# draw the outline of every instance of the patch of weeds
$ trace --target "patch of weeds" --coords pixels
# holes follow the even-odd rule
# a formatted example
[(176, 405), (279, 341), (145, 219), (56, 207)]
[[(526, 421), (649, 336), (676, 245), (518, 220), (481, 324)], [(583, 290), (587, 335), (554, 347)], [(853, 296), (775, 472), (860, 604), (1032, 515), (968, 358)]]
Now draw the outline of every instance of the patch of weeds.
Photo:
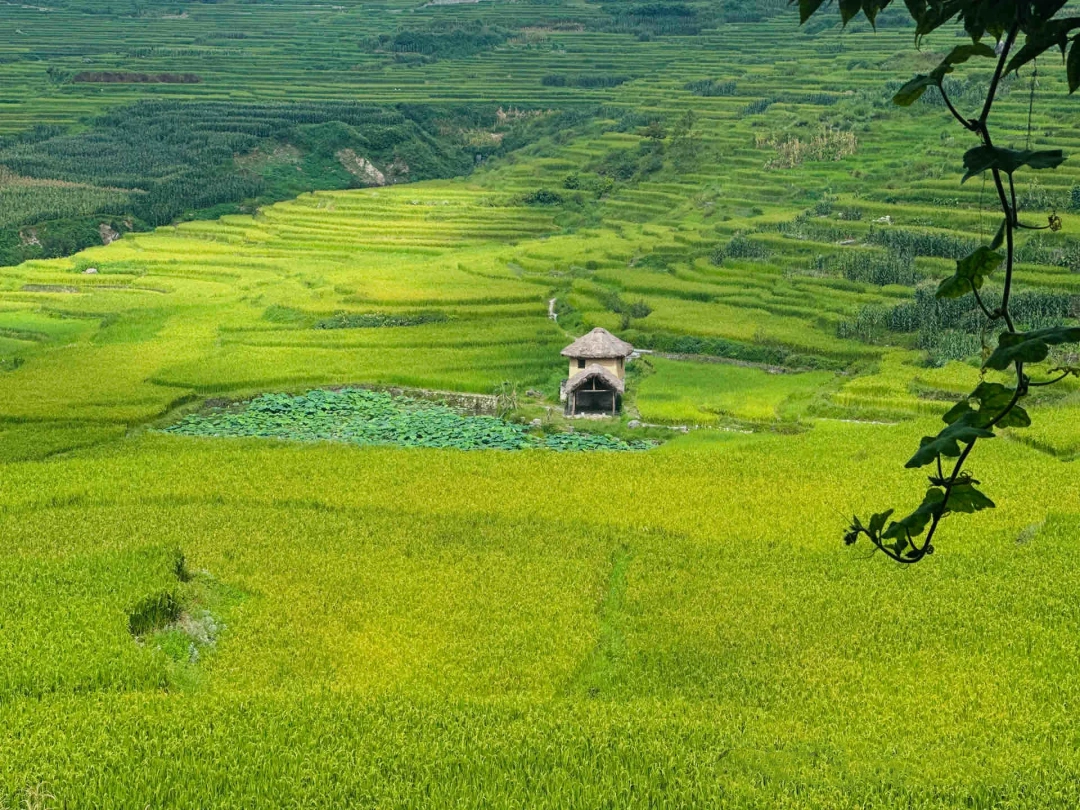
[(164, 629), (179, 619), (182, 611), (181, 601), (179, 595), (171, 590), (144, 597), (133, 609), (129, 615), (129, 630), (133, 636), (138, 638)]
[(728, 97), (738, 95), (737, 82), (732, 80), (703, 79), (689, 82), (684, 85), (684, 89), (696, 95), (706, 97)]
[(440, 312), (425, 312), (394, 314), (374, 313), (358, 314), (342, 312), (316, 322), (312, 328), (319, 329), (385, 328), (414, 326), (426, 324), (447, 322), (450, 318), (447, 314)]
[(1045, 521), (1029, 524), (1017, 535), (1016, 543), (1021, 545), (1026, 544), (1034, 540), (1044, 527)]
[(136, 643), (162, 653), (173, 665), (168, 672), (167, 683), (176, 686), (192, 685), (198, 678), (194, 667), (207, 654), (215, 649), (220, 635), (225, 628), (221, 618), (234, 605), (244, 598), (243, 592), (218, 582), (207, 572), (193, 572), (188, 568), (186, 556), (178, 549), (169, 570), (176, 581), (171, 587), (143, 598), (129, 611), (128, 628)]

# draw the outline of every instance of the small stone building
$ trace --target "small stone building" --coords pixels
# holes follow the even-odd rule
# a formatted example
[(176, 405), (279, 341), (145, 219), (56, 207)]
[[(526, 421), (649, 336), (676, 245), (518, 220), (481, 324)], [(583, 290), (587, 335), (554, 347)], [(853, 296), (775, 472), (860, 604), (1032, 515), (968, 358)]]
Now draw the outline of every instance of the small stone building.
[(561, 399), (565, 404), (567, 415), (573, 416), (584, 413), (607, 413), (613, 415), (619, 410), (625, 389), (625, 362), (634, 350), (630, 344), (616, 337), (606, 330), (598, 327), (577, 340), (560, 353), (569, 359), (569, 378), (563, 382), (561, 389)]

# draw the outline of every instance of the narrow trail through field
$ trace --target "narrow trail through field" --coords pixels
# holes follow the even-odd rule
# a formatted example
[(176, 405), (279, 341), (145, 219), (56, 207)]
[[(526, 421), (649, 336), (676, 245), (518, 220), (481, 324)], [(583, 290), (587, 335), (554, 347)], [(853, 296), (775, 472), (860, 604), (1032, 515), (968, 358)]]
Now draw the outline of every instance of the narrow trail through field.
[(591, 697), (596, 697), (611, 691), (620, 675), (626, 656), (626, 641), (623, 623), (624, 606), (627, 587), (627, 575), (632, 556), (628, 546), (620, 544), (613, 549), (607, 588), (598, 608), (598, 615), (600, 621), (596, 644), (564, 691), (571, 695), (584, 693)]

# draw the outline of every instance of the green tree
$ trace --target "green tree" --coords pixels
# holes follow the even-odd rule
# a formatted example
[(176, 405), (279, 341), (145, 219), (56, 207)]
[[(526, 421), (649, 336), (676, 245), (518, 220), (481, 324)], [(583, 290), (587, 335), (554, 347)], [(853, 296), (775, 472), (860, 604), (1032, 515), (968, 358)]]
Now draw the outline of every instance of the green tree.
[(659, 120), (653, 120), (646, 126), (642, 132), (644, 138), (657, 142), (661, 142), (666, 138), (667, 134), (663, 122)]
[(687, 109), (678, 119), (672, 128), (671, 151), (676, 166), (681, 169), (689, 168), (697, 161), (700, 152), (701, 134), (696, 128), (697, 120), (697, 114), (691, 109)]
[[(991, 325), (1000, 326), (996, 348), (984, 359), (984, 370), (1011, 371), (1014, 382), (1009, 385), (985, 381), (942, 416), (946, 426), (935, 436), (924, 437), (906, 467), (916, 469), (930, 467), (929, 487), (919, 507), (903, 518), (894, 519), (895, 509), (876, 513), (865, 523), (856, 516), (844, 539), (850, 545), (865, 536), (876, 548), (900, 563), (916, 563), (934, 551), (935, 536), (945, 516), (994, 508), (994, 502), (977, 488), (978, 482), (965, 467), (978, 441), (992, 439), (1001, 428), (1022, 428), (1030, 425), (1030, 417), (1022, 403), (1033, 387), (1051, 385), (1080, 370), (1074, 367), (1035, 370), (1048, 359), (1052, 346), (1080, 342), (1080, 328), (1061, 326), (1022, 332), (1017, 329), (1010, 309), (1017, 235), (1020, 230), (1060, 229), (1060, 219), (1052, 214), (1045, 225), (1034, 225), (1020, 219), (1014, 177), (1021, 169), (1038, 170), (1057, 168), (1066, 158), (1061, 150), (1019, 150), (998, 146), (992, 137), (991, 114), (1002, 77), (1016, 71), (1057, 47), (1063, 55), (1070, 94), (1080, 86), (1080, 17), (1062, 15), (1069, 0), (902, 0), (916, 27), (916, 43), (945, 24), (961, 23), (968, 41), (953, 48), (935, 69), (910, 80), (895, 94), (894, 103), (908, 108), (928, 91), (938, 92), (958, 125), (968, 132), (974, 143), (963, 156), (964, 182), (973, 177), (990, 173), (1003, 217), (995, 238), (957, 262), (955, 274), (941, 282), (936, 294), (943, 299), (972, 296)], [(995, 60), (993, 76), (980, 109), (967, 115), (956, 107), (947, 92), (943, 80), (964, 62), (982, 59)], [(837, 0), (843, 25), (862, 13), (872, 23), (894, 0)], [(987, 277), (1003, 268), (1001, 305), (991, 311), (979, 294)], [(826, 7), (825, 0), (788, 0), (798, 5), (802, 24)]]

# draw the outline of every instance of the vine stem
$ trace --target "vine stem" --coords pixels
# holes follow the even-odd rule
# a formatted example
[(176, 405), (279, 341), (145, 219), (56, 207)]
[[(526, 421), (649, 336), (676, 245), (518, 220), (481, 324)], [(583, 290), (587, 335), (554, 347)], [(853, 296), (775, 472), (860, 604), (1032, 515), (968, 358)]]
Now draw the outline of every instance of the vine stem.
[(973, 279), (968, 279), (971, 286), (972, 292), (979, 307), (990, 321), (995, 321), (999, 316), (995, 316), (984, 304)]
[(970, 131), (976, 131), (976, 127), (975, 123), (967, 119), (961, 115), (952, 102), (947, 93), (944, 86), (944, 79), (937, 85), (938, 89), (948, 109), (955, 119), (966, 129)]
[(1029, 380), (1026, 384), (1030, 387), (1043, 387), (1053, 385), (1063, 380), (1071, 374), (1071, 372), (1067, 371), (1054, 379), (1038, 382), (1033, 382)]
[[(1016, 198), (1012, 175), (1008, 175), (1011, 198), (1007, 197), (1000, 170), (995, 168), (992, 172), (1000, 203), (1006, 218), (1006, 273), (999, 312), (1011, 333), (1017, 332), (1009, 310), (1009, 304), (1013, 275), (1015, 252), (1014, 234), (1017, 222)], [(993, 144), (989, 130), (988, 121), (1010, 52), (1016, 41), (1020, 28), (1019, 19), (1010, 28), (1003, 45), (981, 114), (975, 125), (984, 145), (992, 148)], [(962, 451), (945, 486), (944, 496), (939, 509), (934, 511), (930, 528), (915, 560), (920, 559), (932, 550), (932, 542), (943, 517), (965, 462), (978, 441), (973, 439)], [(1016, 362), (1017, 386), (1009, 405), (997, 415), (986, 428), (992, 428), (1001, 422), (1016, 406), (1024, 390), (1023, 363)], [(976, 291), (976, 298), (982, 308), (986, 311)]]
[[(1003, 285), (1002, 302), (997, 315), (1004, 319), (1009, 332), (1015, 333), (1016, 329), (1009, 310), (1015, 255), (1015, 243), (1014, 236), (1018, 223), (1015, 189), (1011, 173), (1008, 177), (1009, 187), (1007, 192), (1000, 169), (994, 168), (992, 174), (1002, 210), (1005, 216), (1006, 256), (1006, 273)], [(948, 511), (948, 505), (966, 462), (978, 441), (974, 438), (961, 452), (944, 486), (944, 497), (932, 514), (930, 527), (923, 543), (917, 546), (909, 534), (907, 539), (912, 553), (905, 556), (885, 546), (880, 539), (872, 539), (877, 548), (895, 561), (906, 564), (915, 564), (933, 551), (932, 543), (942, 519)], [(988, 121), (1007, 61), (1018, 36), (1020, 24), (1018, 19), (1010, 28), (1003, 45), (979, 118), (969, 121), (959, 114), (948, 98), (942, 82), (939, 88), (952, 115), (968, 130), (976, 133), (986, 147), (993, 148)], [(991, 428), (1002, 422), (1016, 406), (1027, 388), (1022, 363), (1018, 361), (1016, 365), (1017, 385), (1011, 401), (986, 427)], [(990, 320), (996, 320), (983, 303), (973, 283), (972, 290), (980, 307)], [(939, 479), (941, 469), (940, 454), (938, 459)]]
[[(931, 525), (924, 543), (920, 546), (916, 546), (909, 534), (907, 539), (915, 553), (908, 556), (904, 556), (883, 545), (880, 540), (874, 540), (875, 546), (892, 559), (903, 564), (912, 564), (918, 562), (933, 551), (932, 541), (939, 525), (947, 510), (947, 506), (965, 463), (978, 440), (974, 438), (961, 452), (946, 483), (944, 496), (938, 509), (934, 511), (931, 521)], [(986, 427), (991, 428), (1000, 423), (1014, 408), (1023, 394), (1023, 387), (1019, 384), (1008, 406), (999, 413)], [(1017, 363), (1018, 373), (1023, 378), (1022, 363)], [(940, 454), (938, 460), (939, 478), (941, 471)]]

